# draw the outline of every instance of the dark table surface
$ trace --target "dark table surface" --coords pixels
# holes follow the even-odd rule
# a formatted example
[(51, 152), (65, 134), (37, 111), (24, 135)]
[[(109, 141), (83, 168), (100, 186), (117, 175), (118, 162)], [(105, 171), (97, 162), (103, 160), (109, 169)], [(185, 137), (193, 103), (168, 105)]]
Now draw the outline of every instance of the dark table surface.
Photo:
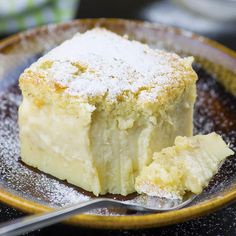
[[(183, 236), (200, 235), (215, 235), (213, 236), (224, 235), (230, 236), (236, 235), (236, 203), (234, 203), (214, 213), (192, 220), (186, 222), (165, 227), (141, 230), (143, 229), (135, 230), (106, 230), (90, 229), (60, 224), (59, 224), (27, 234), (32, 236), (37, 235), (85, 235), (103, 235), (112, 236), (125, 235), (129, 236), (136, 235), (140, 236), (163, 235), (179, 235)], [(108, 17), (118, 18), (137, 19), (162, 22), (165, 23), (165, 19), (162, 20), (158, 15), (158, 11), (160, 11), (159, 2), (169, 11), (170, 16), (173, 11), (173, 7), (170, 1), (137, 0), (121, 0), (117, 1), (107, 0), (82, 0), (77, 13), (77, 18)], [(236, 27), (231, 30), (226, 31), (220, 29), (216, 32), (202, 32), (198, 29), (196, 32), (201, 34), (201, 33), (220, 42), (233, 49), (236, 49)], [(2, 222), (17, 218), (25, 215), (25, 214), (13, 208), (0, 203), (0, 222)], [(156, 11), (157, 15), (156, 19), (150, 16), (149, 11)], [(194, 31), (190, 23), (189, 27), (184, 24), (184, 28)], [(173, 25), (178, 26), (178, 22), (173, 22)], [(3, 34), (0, 38), (4, 38)]]

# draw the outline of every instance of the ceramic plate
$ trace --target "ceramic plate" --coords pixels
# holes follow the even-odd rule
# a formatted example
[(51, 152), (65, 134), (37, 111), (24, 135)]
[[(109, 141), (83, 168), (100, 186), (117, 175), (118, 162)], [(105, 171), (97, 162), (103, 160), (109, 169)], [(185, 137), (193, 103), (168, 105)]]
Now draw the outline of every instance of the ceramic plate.
[[(222, 135), (226, 142), (230, 143), (232, 149), (236, 150), (236, 98), (231, 94), (236, 94), (236, 78), (235, 74), (236, 54), (222, 46), (205, 38), (174, 28), (154, 24), (132, 21), (108, 19), (95, 19), (93, 20), (80, 20), (69, 23), (44, 27), (22, 33), (6, 39), (0, 42), (0, 174), (0, 200), (29, 213), (36, 213), (48, 211), (52, 208), (68, 205), (90, 199), (94, 196), (82, 190), (27, 166), (20, 161), (17, 116), (17, 112), (21, 99), (21, 95), (17, 81), (20, 73), (28, 66), (49, 50), (70, 37), (76, 32), (82, 32), (97, 26), (102, 26), (122, 35), (127, 34), (131, 39), (135, 39), (148, 44), (154, 48), (160, 48), (170, 51), (174, 51), (183, 55), (194, 55), (196, 59), (194, 67), (199, 77), (197, 85), (198, 91), (198, 98), (195, 106), (194, 123), (194, 133), (207, 133), (215, 131)], [(114, 209), (98, 209), (83, 215), (79, 215), (69, 219), (68, 223), (93, 227), (108, 228), (137, 228), (158, 226), (172, 224), (205, 214), (233, 201), (236, 197), (236, 156), (231, 156), (226, 161), (218, 173), (211, 182), (209, 187), (188, 206), (182, 209), (164, 213), (146, 214), (130, 211)], [(146, 204), (173, 204), (168, 201), (156, 198), (150, 198), (134, 194), (126, 197), (107, 195), (107, 197), (116, 198), (126, 201), (136, 201)]]

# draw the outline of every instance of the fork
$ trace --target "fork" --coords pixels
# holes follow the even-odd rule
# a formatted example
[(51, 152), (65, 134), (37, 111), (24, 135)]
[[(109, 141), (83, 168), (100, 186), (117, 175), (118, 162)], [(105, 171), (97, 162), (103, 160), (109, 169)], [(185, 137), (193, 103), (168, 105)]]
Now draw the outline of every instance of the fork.
[(174, 210), (176, 210), (185, 206), (192, 202), (196, 195), (193, 196), (182, 202), (175, 205), (163, 207), (157, 206), (151, 206), (143, 204), (133, 202), (125, 201), (121, 201), (113, 199), (105, 198), (101, 198), (93, 199), (77, 204), (51, 211), (50, 212), (36, 215), (23, 217), (4, 223), (0, 224), (0, 236), (13, 236), (26, 233), (32, 231), (54, 224), (62, 221), (70, 217), (75, 214), (79, 214), (87, 212), (94, 209), (101, 208), (124, 208), (128, 210), (133, 210), (141, 212), (164, 212)]

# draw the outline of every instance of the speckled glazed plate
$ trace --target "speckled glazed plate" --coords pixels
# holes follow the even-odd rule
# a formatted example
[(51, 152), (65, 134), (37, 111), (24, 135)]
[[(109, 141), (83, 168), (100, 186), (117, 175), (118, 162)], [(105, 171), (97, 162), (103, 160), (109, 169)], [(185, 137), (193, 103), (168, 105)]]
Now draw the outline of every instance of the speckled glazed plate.
[[(8, 204), (30, 213), (38, 213), (48, 211), (52, 208), (63, 206), (87, 200), (94, 196), (80, 189), (42, 173), (25, 165), (20, 161), (17, 118), (17, 112), (21, 97), (17, 82), (19, 75), (25, 68), (50, 49), (71, 36), (76, 32), (83, 32), (91, 28), (99, 26), (105, 27), (122, 35), (127, 34), (131, 39), (135, 39), (148, 44), (152, 47), (178, 52), (182, 55), (194, 55), (196, 59), (194, 67), (199, 77), (198, 86), (198, 98), (195, 106), (194, 125), (194, 133), (207, 133), (215, 131), (221, 134), (226, 141), (230, 143), (230, 147), (236, 151), (236, 99), (232, 94), (236, 95), (236, 53), (212, 41), (178, 29), (154, 24), (132, 21), (108, 19), (94, 19), (92, 20), (80, 20), (69, 23), (53, 26), (44, 27), (22, 33), (6, 39), (0, 42), (0, 200)], [(182, 209), (164, 213), (146, 214), (130, 211), (114, 209), (101, 209), (71, 218), (66, 222), (80, 225), (104, 228), (138, 228), (160, 226), (179, 222), (205, 214), (229, 203), (236, 199), (236, 156), (230, 156), (211, 182), (209, 187), (191, 203), (191, 205)], [(126, 197), (110, 195), (106, 197), (113, 197), (127, 201), (137, 201), (147, 204), (166, 204), (166, 200), (154, 198), (147, 198), (133, 194)]]

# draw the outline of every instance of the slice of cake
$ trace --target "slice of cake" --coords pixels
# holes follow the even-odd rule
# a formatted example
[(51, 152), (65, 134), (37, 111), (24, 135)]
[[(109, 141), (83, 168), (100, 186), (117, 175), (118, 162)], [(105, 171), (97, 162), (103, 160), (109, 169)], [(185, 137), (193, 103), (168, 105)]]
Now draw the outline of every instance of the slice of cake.
[(175, 54), (149, 48), (148, 46), (117, 35), (107, 30), (97, 28), (82, 34), (77, 34), (71, 39), (65, 42), (48, 53), (24, 71), (20, 78), (20, 85), (23, 95), (23, 101), (19, 109), (19, 117), (21, 152), (22, 161), (47, 173), (92, 192), (96, 195), (110, 193), (126, 195), (135, 191), (134, 185), (136, 176), (140, 174), (141, 170), (152, 161), (152, 155), (163, 148), (172, 145), (176, 136), (181, 135), (192, 136), (193, 106), (196, 94), (196, 89), (195, 85), (197, 77), (191, 66), (193, 58), (181, 58)]
[(207, 186), (210, 180), (217, 172), (222, 161), (228, 156), (233, 154), (233, 151), (228, 147), (220, 136), (215, 133), (213, 133), (206, 135), (199, 135), (192, 137), (177, 137), (175, 140), (175, 146), (166, 148), (160, 152), (154, 153), (153, 162), (147, 167), (143, 168), (142, 172), (136, 179), (135, 187), (138, 193), (145, 193), (151, 196), (155, 196), (171, 198), (182, 198), (186, 192), (191, 192), (197, 194), (202, 192), (203, 188)]

